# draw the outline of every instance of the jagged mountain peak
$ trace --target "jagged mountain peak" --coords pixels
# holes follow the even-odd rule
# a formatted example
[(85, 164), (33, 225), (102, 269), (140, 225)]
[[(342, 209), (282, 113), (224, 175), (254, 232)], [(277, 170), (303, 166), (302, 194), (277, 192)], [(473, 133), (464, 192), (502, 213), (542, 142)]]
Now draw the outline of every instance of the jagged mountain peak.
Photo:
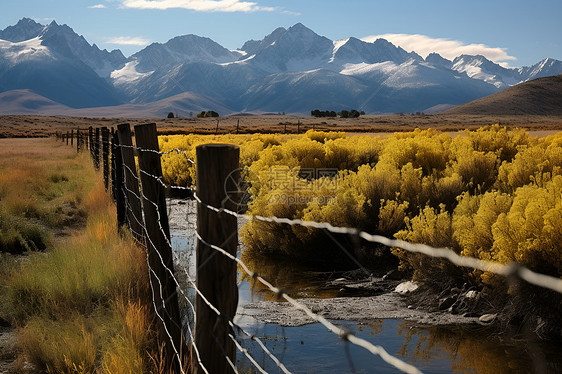
[(346, 64), (372, 64), (390, 61), (397, 64), (401, 64), (410, 60), (421, 61), (421, 57), (415, 53), (409, 53), (400, 47), (396, 46), (390, 42), (384, 39), (378, 39), (374, 42), (367, 42), (354, 37), (353, 37), (334, 42), (334, 47), (333, 56), (329, 62), (338, 66)]
[[(252, 42), (249, 46), (249, 50), (244, 50), (251, 55), (255, 55), (250, 62), (252, 65), (269, 72), (296, 71), (313, 69), (327, 63), (333, 52), (333, 43), (330, 39), (319, 35), (305, 26), (299, 23), (287, 29), (278, 29), (273, 33), (265, 37), (262, 41), (256, 42)], [(244, 46), (248, 47), (248, 43)]]
[(228, 50), (212, 40), (212, 39), (191, 34), (171, 38), (165, 43), (153, 43), (142, 50), (134, 54), (128, 61), (136, 60), (139, 71), (143, 72), (148, 72), (166, 66), (182, 64), (187, 62), (204, 61), (212, 63), (223, 63), (235, 61), (239, 58), (240, 54)]
[(40, 34), (45, 26), (38, 23), (30, 18), (23, 18), (18, 21), (16, 25), (9, 26), (5, 29), (0, 31), (0, 39), (5, 40), (16, 43), (35, 38)]
[(443, 57), (440, 54), (433, 52), (426, 56), (425, 61), (435, 66), (442, 67), (449, 69), (452, 67), (453, 63), (452, 61), (447, 59)]
[(244, 52), (249, 55), (254, 55), (258, 51), (264, 48), (265, 46), (269, 45), (276, 40), (283, 34), (287, 31), (284, 27), (280, 27), (275, 29), (272, 33), (268, 35), (261, 40), (250, 40), (244, 43), (244, 44), (239, 50)]

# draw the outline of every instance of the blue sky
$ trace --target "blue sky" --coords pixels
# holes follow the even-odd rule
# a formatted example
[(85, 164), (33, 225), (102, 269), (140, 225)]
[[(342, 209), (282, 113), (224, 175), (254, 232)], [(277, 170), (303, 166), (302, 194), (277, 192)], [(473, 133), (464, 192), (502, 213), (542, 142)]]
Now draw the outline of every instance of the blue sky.
[(352, 36), (360, 38), (383, 35), (388, 39), (408, 50), (414, 50), (423, 56), (433, 50), (449, 57), (462, 53), (474, 54), (480, 53), (495, 61), (512, 66), (531, 65), (548, 56), (562, 60), (562, 0), (537, 0), (533, 1), (511, 0), (446, 0), (395, 0), (391, 1), (367, 0), (284, 0), (280, 1), (264, 0), (0, 0), (2, 7), (0, 18), (0, 29), (14, 24), (25, 16), (44, 24), (54, 20), (60, 24), (66, 23), (90, 42), (107, 49), (120, 48), (127, 57), (151, 42), (165, 42), (174, 36), (192, 34), (209, 37), (229, 49), (239, 48), (246, 40), (262, 38), (279, 26), (290, 27), (299, 21), (319, 34), (335, 40)]

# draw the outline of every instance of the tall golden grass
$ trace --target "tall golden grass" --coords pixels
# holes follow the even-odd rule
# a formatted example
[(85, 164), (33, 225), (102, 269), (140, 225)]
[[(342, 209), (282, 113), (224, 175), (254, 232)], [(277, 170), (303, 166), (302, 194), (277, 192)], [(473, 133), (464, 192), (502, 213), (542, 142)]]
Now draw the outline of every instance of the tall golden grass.
[(143, 250), (136, 246), (130, 236), (118, 234), (115, 209), (99, 175), (94, 174), (88, 154), (78, 154), (72, 149), (52, 140), (3, 140), (0, 149), (0, 197), (4, 216), (16, 221), (38, 226), (55, 236), (46, 253), (30, 253), (22, 262), (3, 257), (3, 263), (0, 300), (4, 306), (0, 313), (16, 323), (18, 344), (25, 358), (41, 371), (63, 373), (125, 373), (158, 372), (157, 347), (156, 338), (151, 331), (151, 305), (149, 301), (146, 256)]

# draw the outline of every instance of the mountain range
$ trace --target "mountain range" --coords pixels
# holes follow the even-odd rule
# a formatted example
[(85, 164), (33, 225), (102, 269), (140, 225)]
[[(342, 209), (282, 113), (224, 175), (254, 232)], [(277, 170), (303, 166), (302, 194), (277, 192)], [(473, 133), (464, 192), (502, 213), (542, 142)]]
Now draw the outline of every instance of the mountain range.
[(107, 116), (135, 110), (144, 116), (160, 116), (172, 111), (184, 116), (201, 110), (215, 110), (222, 114), (241, 112), (262, 113), (266, 112), (309, 113), (311, 109), (334, 110), (353, 108), (371, 113), (415, 112), (461, 104), (496, 93), (521, 82), (562, 73), (562, 61), (547, 58), (532, 66), (517, 68), (505, 68), (481, 56), (462, 55), (450, 61), (433, 52), (424, 59), (414, 52), (408, 52), (383, 39), (367, 42), (353, 37), (335, 41), (319, 35), (300, 23), (288, 28), (278, 28), (261, 40), (250, 40), (237, 50), (229, 50), (210, 39), (194, 35), (178, 36), (165, 43), (154, 43), (127, 58), (118, 50), (101, 50), (67, 26), (53, 23), (42, 25), (26, 17), (15, 25), (0, 31), (0, 113), (76, 114), (78, 108), (91, 108), (87, 112)]

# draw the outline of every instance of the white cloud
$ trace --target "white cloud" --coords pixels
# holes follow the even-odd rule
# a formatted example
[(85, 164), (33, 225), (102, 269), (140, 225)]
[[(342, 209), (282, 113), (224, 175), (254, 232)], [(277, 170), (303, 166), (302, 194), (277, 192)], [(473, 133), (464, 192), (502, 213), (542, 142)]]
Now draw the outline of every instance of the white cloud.
[(508, 66), (507, 61), (515, 61), (516, 57), (511, 56), (507, 53), (506, 48), (492, 47), (482, 44), (466, 44), (460, 41), (441, 38), (433, 38), (428, 36), (416, 34), (383, 34), (379, 35), (368, 36), (361, 39), (367, 42), (373, 42), (379, 38), (385, 39), (392, 43), (401, 47), (409, 52), (414, 51), (425, 58), (430, 53), (435, 52), (446, 58), (451, 60), (458, 56), (463, 54), (474, 55), (482, 55), (491, 60), (504, 66)]
[(107, 43), (112, 44), (123, 45), (127, 45), (144, 46), (149, 44), (150, 40), (145, 39), (138, 37), (133, 37), (124, 36), (120, 37), (117, 37), (111, 38), (107, 40)]
[(98, 4), (94, 5), (87, 8), (96, 9), (102, 9), (106, 8), (106, 6), (102, 4)]
[(176, 8), (180, 8), (197, 11), (216, 12), (243, 12), (266, 11), (273, 11), (277, 8), (260, 6), (255, 2), (251, 2), (236, 0), (121, 0), (122, 4), (122, 7), (140, 9), (155, 9), (162, 10)]

